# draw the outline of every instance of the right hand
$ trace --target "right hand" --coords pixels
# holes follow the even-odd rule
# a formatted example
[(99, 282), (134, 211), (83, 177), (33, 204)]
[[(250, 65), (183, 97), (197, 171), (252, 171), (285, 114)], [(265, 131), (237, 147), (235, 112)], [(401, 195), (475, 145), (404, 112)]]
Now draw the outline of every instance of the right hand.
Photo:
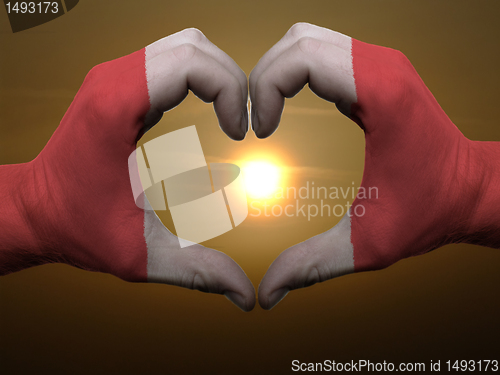
[[(277, 129), (285, 100), (297, 94), (306, 83), (319, 97), (335, 103), (341, 112), (355, 121), (365, 132), (365, 166), (361, 187), (366, 193), (367, 198), (358, 197), (353, 203), (349, 213), (332, 229), (284, 251), (270, 266), (259, 287), (259, 304), (266, 309), (273, 308), (289, 291), (356, 271), (378, 270), (407, 257), (422, 254), (448, 243), (465, 242), (500, 247), (500, 199), (496, 192), (500, 184), (500, 148), (498, 143), (474, 142), (464, 137), (442, 109), (408, 60), (401, 52), (388, 48), (367, 44), (330, 30), (309, 24), (300, 23), (293, 26), (282, 39), (263, 56), (250, 75), (249, 86), (252, 105), (252, 127), (259, 138), (268, 137)], [(376, 188), (372, 196), (368, 197), (369, 188)]]

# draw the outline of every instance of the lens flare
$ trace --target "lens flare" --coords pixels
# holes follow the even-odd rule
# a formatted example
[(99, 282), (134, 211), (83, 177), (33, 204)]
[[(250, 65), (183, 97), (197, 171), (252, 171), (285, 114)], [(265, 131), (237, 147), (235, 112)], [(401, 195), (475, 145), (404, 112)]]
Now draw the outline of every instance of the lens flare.
[(249, 195), (254, 198), (265, 198), (270, 196), (277, 190), (280, 176), (280, 172), (277, 166), (265, 161), (251, 161), (246, 163), (242, 168), (245, 181), (245, 187)]

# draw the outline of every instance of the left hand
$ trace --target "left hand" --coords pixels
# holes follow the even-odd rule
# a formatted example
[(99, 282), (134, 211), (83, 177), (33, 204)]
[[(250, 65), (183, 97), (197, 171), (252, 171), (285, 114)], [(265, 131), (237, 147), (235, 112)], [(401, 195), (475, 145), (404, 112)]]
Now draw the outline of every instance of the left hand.
[(156, 42), (130, 55), (98, 65), (90, 71), (58, 128), (37, 158), (30, 163), (2, 168), (9, 185), (0, 190), (19, 199), (20, 204), (8, 208), (23, 211), (10, 216), (10, 230), (4, 228), (0, 234), (0, 267), (3, 274), (34, 265), (49, 262), (62, 262), (88, 270), (110, 273), (128, 281), (143, 281), (163, 283), (225, 295), (243, 310), (250, 311), (255, 305), (255, 292), (253, 286), (241, 268), (228, 255), (197, 245), (181, 249), (178, 240), (160, 221), (153, 211), (145, 211), (137, 207), (132, 194), (128, 169), (128, 157), (136, 148), (136, 142), (144, 132), (158, 122), (164, 112), (180, 104), (190, 90), (204, 101), (213, 102), (222, 130), (233, 139), (243, 139), (247, 130), (247, 81), (245, 75), (232, 59), (210, 42), (198, 29), (187, 29)]

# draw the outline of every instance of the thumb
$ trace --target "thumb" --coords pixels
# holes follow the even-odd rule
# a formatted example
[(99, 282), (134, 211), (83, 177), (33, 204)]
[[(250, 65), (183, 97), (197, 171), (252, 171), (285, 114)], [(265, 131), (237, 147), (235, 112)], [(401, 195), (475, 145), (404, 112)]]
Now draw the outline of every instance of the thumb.
[(145, 235), (148, 251), (148, 282), (169, 284), (216, 294), (223, 294), (238, 307), (244, 311), (251, 311), (255, 305), (255, 290), (251, 282), (238, 264), (224, 253), (196, 244), (184, 248), (180, 248), (179, 239), (165, 227), (153, 211), (145, 211)]
[(290, 290), (302, 288), (340, 276), (354, 272), (353, 247), (350, 238), (350, 228), (351, 218), (346, 214), (339, 223), (330, 230), (296, 245), (282, 252), (269, 268), (259, 285), (258, 298), (260, 306), (267, 310), (272, 308), (285, 297)]

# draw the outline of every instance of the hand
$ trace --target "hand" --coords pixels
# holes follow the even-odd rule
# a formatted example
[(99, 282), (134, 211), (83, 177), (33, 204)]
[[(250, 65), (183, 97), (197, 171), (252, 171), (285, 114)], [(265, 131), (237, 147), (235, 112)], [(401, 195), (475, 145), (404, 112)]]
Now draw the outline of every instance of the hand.
[(158, 41), (135, 53), (97, 66), (90, 71), (58, 128), (46, 146), (36, 159), (26, 164), (0, 167), (0, 196), (5, 197), (0, 204), (0, 275), (35, 265), (50, 262), (62, 262), (88, 270), (110, 273), (128, 281), (146, 281), (170, 284), (225, 295), (243, 310), (250, 311), (255, 303), (255, 290), (240, 267), (223, 253), (197, 245), (180, 249), (178, 240), (160, 221), (154, 212), (141, 210), (135, 205), (129, 180), (128, 159), (141, 135), (159, 121), (163, 113), (181, 103), (190, 90), (207, 103), (212, 101), (222, 129), (232, 139), (243, 139), (248, 128), (246, 76), (232, 59), (214, 45), (197, 29), (188, 29)]
[(306, 83), (319, 97), (335, 103), (340, 111), (355, 121), (366, 132), (365, 167), (360, 191), (377, 191), (376, 195), (358, 196), (347, 215), (332, 229), (284, 251), (270, 266), (259, 287), (259, 304), (269, 310), (291, 290), (357, 271), (377, 270), (388, 266), (404, 258), (425, 253), (448, 243), (465, 242), (500, 248), (500, 144), (492, 142), (474, 142), (465, 138), (443, 111), (406, 57), (400, 51), (364, 43), (328, 29), (302, 23), (293, 26), (282, 39), (265, 54), (251, 73), (249, 83), (252, 106), (252, 127), (259, 138), (267, 137), (277, 129), (286, 97), (294, 97)]

